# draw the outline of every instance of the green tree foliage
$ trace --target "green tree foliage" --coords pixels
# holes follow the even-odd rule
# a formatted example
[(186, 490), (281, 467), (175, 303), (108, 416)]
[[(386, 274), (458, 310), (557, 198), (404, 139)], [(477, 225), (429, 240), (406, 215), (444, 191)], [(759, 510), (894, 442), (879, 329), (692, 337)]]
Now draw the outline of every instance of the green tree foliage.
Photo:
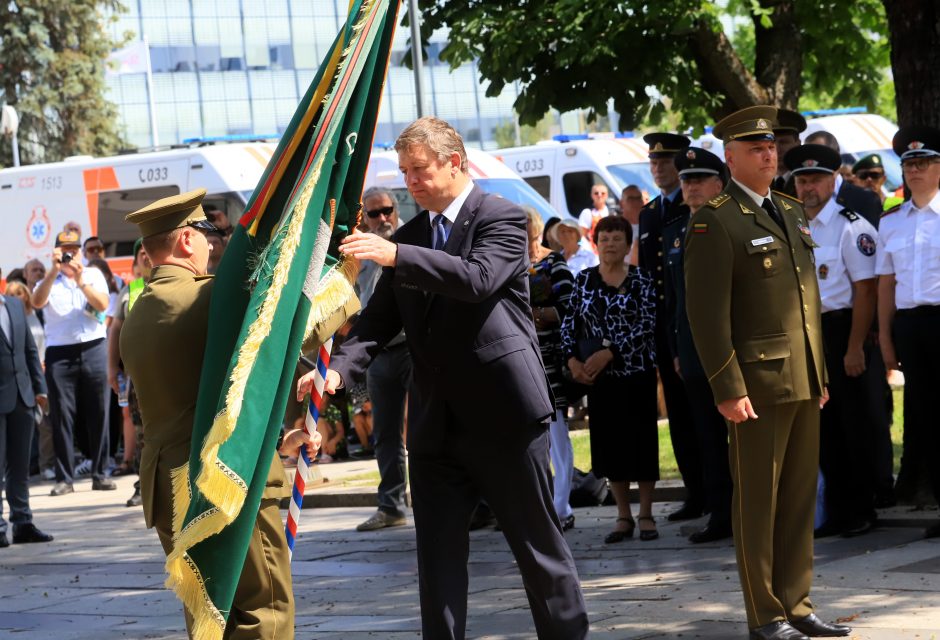
[[(19, 140), (22, 163), (57, 161), (72, 154), (109, 154), (121, 147), (116, 106), (106, 99), (105, 68), (107, 57), (113, 48), (123, 45), (124, 41), (114, 42), (107, 31), (107, 21), (125, 9), (119, 0), (0, 0), (0, 102), (15, 106), (20, 119)], [(0, 139), (0, 163), (9, 164), (11, 156), (9, 140)]]
[[(551, 107), (561, 112), (587, 108), (592, 117), (606, 115), (608, 100), (612, 98), (623, 130), (633, 128), (640, 122), (661, 121), (668, 108), (686, 126), (702, 126), (746, 105), (769, 104), (798, 109), (802, 95), (823, 97), (833, 106), (863, 105), (876, 110), (889, 61), (884, 8), (879, 0), (731, 0), (722, 7), (703, 0), (518, 0), (511, 1), (421, 0), (423, 16), (422, 35), (426, 40), (435, 29), (449, 28), (449, 42), (440, 57), (453, 66), (475, 59), (488, 85), (487, 95), (499, 95), (506, 84), (518, 81), (522, 90), (514, 106), (522, 123), (535, 124)], [(725, 25), (730, 19), (742, 23), (729, 38)]]

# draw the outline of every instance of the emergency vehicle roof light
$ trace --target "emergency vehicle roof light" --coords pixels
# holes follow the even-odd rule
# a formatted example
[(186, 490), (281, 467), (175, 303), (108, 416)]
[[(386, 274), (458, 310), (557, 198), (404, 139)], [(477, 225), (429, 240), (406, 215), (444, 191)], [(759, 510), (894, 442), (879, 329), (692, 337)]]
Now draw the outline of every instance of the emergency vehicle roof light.
[(572, 141), (581, 140), (589, 140), (590, 136), (587, 134), (560, 134), (552, 137), (553, 140), (563, 143)]
[(222, 142), (249, 142), (258, 141), (275, 140), (280, 138), (280, 134), (233, 134), (229, 135), (200, 137), (185, 138), (181, 143), (187, 145), (198, 144), (196, 145), (212, 144)]
[(808, 111), (802, 111), (801, 114), (807, 117), (814, 117), (834, 115), (862, 114), (867, 113), (867, 108), (863, 106), (857, 107), (838, 108), (830, 109), (824, 109)]

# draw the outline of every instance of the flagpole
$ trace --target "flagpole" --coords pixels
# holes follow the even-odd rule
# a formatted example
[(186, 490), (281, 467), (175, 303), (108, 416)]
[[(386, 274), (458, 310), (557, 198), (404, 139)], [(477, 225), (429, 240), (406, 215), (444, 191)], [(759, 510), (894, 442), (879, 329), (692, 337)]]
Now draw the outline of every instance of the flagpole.
[(409, 10), (409, 18), (411, 34), (411, 48), (415, 89), (417, 112), (418, 118), (423, 117), (424, 113), (423, 63), (423, 50), (420, 29), (420, 13), (418, 7), (418, 0), (408, 0)]
[(143, 36), (143, 42), (146, 53), (146, 79), (152, 139), (152, 146), (156, 147), (159, 146), (159, 141), (156, 116), (155, 111), (155, 104), (153, 86), (152, 68), (149, 44), (146, 36)]
[[(309, 458), (306, 446), (300, 448), (285, 528), (285, 533), (291, 559), (294, 548), (306, 484), (313, 461)], [(304, 422), (304, 430), (312, 439), (316, 431), (317, 424), (324, 400), (323, 395), (326, 372), (328, 368), (333, 341), (332, 336), (321, 347), (318, 353), (315, 369), (314, 382), (311, 392), (310, 399)]]

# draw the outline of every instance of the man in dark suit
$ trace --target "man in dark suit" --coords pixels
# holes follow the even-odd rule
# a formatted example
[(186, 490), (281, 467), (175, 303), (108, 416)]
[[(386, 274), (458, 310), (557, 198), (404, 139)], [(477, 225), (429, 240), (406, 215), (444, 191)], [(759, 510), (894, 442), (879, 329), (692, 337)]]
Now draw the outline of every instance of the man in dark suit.
[[(387, 241), (374, 233), (348, 236), (340, 247), (347, 257), (372, 260), (385, 268), (369, 302), (330, 366), (324, 387), (328, 393), (361, 379), (370, 361), (404, 328), (413, 362), (413, 381), (410, 387), (408, 445), (417, 547), (423, 634), (426, 639), (462, 640), (465, 636), (468, 579), (469, 527), (472, 513), (480, 498), (485, 499), (496, 515), (522, 573), (538, 637), (570, 640), (587, 637), (588, 621), (577, 572), (553, 507), (547, 420), (554, 410), (528, 304), (526, 215), (517, 205), (484, 192), (470, 181), (464, 142), (449, 123), (427, 116), (409, 125), (395, 143), (408, 191), (424, 210)], [(310, 389), (312, 376), (304, 376), (297, 386), (300, 397)]]
[(705, 506), (704, 475), (699, 444), (687, 392), (673, 364), (669, 346), (670, 315), (666, 304), (663, 250), (663, 229), (689, 215), (688, 207), (684, 204), (678, 172), (673, 162), (676, 153), (684, 153), (691, 141), (685, 136), (669, 133), (649, 133), (642, 138), (649, 146), (650, 169), (654, 180), (661, 193), (644, 206), (639, 215), (639, 266), (649, 272), (655, 282), (657, 297), (656, 325), (655, 332), (657, 366), (667, 410), (671, 440), (677, 463), (686, 490), (685, 503), (667, 517), (671, 522), (701, 517)]
[[(50, 542), (53, 537), (40, 531), (32, 523), (32, 516), (29, 506), (29, 456), (32, 436), (35, 426), (34, 410), (38, 404), (44, 411), (48, 406), (47, 389), (35, 342), (28, 326), (22, 301), (12, 296), (0, 295), (0, 489), (4, 489), (11, 509), (10, 520), (13, 525), (13, 543)], [(7, 523), (2, 517), (2, 500), (0, 500), (0, 548), (10, 546), (6, 533)]]

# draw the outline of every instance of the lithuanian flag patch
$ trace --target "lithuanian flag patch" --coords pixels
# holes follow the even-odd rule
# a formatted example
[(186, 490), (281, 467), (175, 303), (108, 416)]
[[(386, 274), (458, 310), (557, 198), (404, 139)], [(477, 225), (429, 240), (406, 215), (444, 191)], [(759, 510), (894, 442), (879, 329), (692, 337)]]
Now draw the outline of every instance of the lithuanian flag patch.
[(692, 232), (698, 234), (707, 233), (708, 229), (708, 223), (693, 223), (692, 228)]

